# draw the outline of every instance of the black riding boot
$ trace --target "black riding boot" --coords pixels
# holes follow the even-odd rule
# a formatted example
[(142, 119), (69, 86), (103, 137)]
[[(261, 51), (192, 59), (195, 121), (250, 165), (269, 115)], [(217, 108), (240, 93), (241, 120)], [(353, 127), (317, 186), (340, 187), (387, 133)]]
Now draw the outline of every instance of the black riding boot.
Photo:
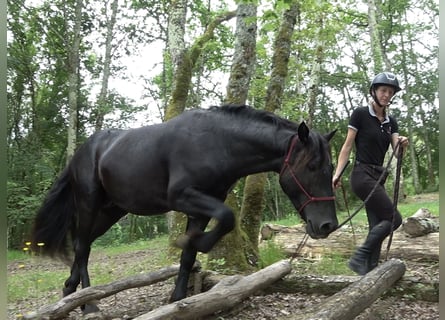
[(374, 269), (378, 264), (381, 252), (381, 244), (379, 247), (375, 248), (372, 252), (370, 256), (369, 263), (369, 268), (368, 272)]
[[(355, 253), (350, 259), (349, 264), (350, 269), (360, 275), (364, 275), (374, 268), (377, 264), (380, 253), (382, 243), (386, 237), (390, 234), (391, 230), (391, 221), (384, 220), (379, 223), (374, 227), (369, 232), (365, 242)], [(372, 260), (372, 257), (374, 252), (376, 253)], [(378, 257), (376, 254), (378, 249)]]

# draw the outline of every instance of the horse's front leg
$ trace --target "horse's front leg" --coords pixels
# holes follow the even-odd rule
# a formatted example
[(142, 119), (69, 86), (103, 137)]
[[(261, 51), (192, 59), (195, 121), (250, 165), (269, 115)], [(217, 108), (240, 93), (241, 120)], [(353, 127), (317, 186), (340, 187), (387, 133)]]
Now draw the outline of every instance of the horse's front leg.
[(172, 207), (176, 210), (186, 213), (189, 217), (193, 217), (197, 219), (205, 218), (209, 219), (214, 218), (217, 222), (216, 226), (211, 231), (205, 232), (192, 228), (188, 228), (186, 235), (178, 244), (183, 249), (190, 245), (194, 247), (198, 251), (205, 253), (209, 252), (213, 247), (224, 235), (233, 230), (235, 223), (235, 218), (233, 212), (226, 206), (222, 200), (213, 197), (199, 191), (191, 187), (189, 187), (182, 190), (174, 192), (170, 194), (174, 202)]
[[(197, 252), (196, 248), (185, 243), (181, 256), (180, 263), (180, 268), (179, 270), (175, 288), (170, 298), (170, 302), (178, 301), (186, 297), (187, 293), (188, 284), (191, 271), (196, 260)], [(199, 230), (202, 232), (206, 227), (210, 219), (204, 217), (200, 219), (189, 218), (187, 222), (186, 232), (189, 232), (191, 230)]]
[(189, 246), (185, 250), (184, 248), (181, 255), (180, 266), (176, 283), (174, 290), (170, 298), (170, 302), (174, 302), (183, 299), (187, 296), (187, 291), (190, 274), (192, 270), (197, 254), (197, 250)]

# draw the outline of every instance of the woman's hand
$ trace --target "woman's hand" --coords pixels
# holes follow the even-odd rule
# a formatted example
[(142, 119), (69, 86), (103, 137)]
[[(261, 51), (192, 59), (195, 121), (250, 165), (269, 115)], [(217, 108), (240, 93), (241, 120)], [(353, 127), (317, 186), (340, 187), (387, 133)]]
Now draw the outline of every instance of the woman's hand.
[(400, 145), (404, 148), (405, 148), (409, 145), (409, 141), (407, 137), (403, 136), (400, 136), (398, 137)]

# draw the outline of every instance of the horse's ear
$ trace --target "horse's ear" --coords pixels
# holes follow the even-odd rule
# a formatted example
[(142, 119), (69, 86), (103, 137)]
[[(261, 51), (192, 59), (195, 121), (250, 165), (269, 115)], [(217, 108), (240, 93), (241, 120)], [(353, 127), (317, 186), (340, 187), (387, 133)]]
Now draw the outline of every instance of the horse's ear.
[(309, 133), (309, 129), (305, 123), (304, 121), (299, 125), (298, 130), (298, 135), (299, 139), (302, 143), (306, 143), (308, 141)]
[(325, 138), (329, 141), (331, 140), (334, 135), (337, 131), (337, 129), (334, 130), (329, 133), (325, 135)]

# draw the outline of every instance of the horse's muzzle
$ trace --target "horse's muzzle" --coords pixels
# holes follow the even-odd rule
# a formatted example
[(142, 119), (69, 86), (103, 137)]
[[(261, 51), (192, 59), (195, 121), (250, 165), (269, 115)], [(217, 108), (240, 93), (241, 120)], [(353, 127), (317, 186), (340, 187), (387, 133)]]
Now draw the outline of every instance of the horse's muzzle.
[(331, 233), (336, 230), (337, 226), (338, 226), (338, 222), (328, 222), (322, 223), (318, 225), (315, 225), (309, 220), (306, 225), (306, 231), (312, 239), (323, 239), (328, 237), (330, 233)]

